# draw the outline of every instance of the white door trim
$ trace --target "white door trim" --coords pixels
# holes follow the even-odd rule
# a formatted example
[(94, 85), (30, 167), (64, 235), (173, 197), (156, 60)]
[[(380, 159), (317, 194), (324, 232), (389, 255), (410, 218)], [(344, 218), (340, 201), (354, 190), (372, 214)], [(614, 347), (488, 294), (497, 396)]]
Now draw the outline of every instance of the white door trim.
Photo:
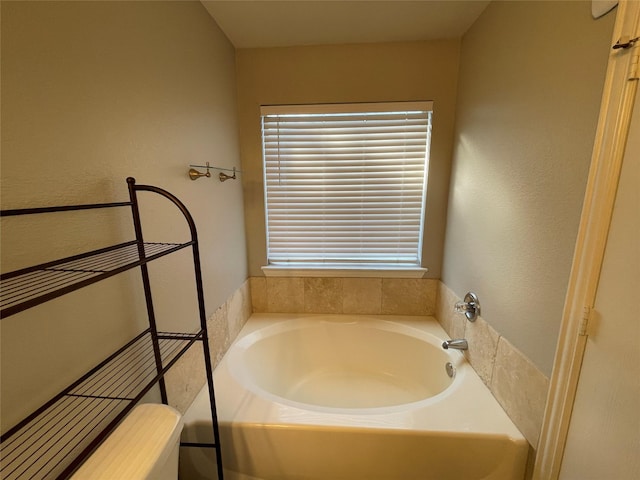
[[(629, 79), (629, 71), (632, 57), (637, 61), (640, 54), (640, 39), (631, 48), (612, 50), (609, 59), (603, 92), (601, 107), (588, 180), (560, 331), (555, 360), (533, 475), (533, 480), (556, 480), (559, 474), (580, 372), (588, 331), (585, 327), (594, 304), (615, 198), (638, 81)], [(640, 1), (622, 0), (619, 5), (614, 29), (612, 45), (625, 36), (630, 39), (640, 36)]]

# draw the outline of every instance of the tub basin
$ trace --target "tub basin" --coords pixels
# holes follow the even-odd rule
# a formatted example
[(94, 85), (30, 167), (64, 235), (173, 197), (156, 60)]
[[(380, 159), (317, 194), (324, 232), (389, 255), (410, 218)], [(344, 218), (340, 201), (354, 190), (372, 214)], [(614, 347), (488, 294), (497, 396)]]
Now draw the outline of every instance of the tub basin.
[[(214, 372), (223, 457), (227, 480), (261, 479), (266, 480), (481, 480), (522, 480), (529, 445), (459, 351), (443, 350), (440, 345), (447, 336), (433, 317), (253, 314)], [(208, 392), (204, 388), (186, 413), (183, 440), (195, 443), (210, 440), (211, 432), (208, 418)], [(189, 447), (181, 452), (181, 468), (185, 478), (211, 478), (213, 455)], [(444, 367), (448, 361), (454, 367), (455, 375), (451, 378)]]

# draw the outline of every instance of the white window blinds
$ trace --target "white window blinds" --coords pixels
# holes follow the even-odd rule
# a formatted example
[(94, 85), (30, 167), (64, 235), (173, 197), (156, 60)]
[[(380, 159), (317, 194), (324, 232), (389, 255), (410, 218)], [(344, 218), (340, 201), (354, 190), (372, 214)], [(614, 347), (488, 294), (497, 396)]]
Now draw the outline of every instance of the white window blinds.
[(365, 265), (420, 266), (420, 259), (432, 110), (431, 101), (387, 104), (358, 104), (262, 107), (262, 124), (266, 209), (268, 262), (272, 265), (311, 265), (334, 266)]

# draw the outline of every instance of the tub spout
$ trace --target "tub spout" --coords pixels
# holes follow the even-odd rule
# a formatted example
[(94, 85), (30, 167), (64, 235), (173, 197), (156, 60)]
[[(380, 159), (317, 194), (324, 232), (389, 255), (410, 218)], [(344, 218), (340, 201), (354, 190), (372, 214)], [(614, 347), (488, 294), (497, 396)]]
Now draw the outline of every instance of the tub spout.
[(450, 340), (443, 341), (442, 348), (447, 349), (467, 350), (468, 348), (468, 344), (466, 339), (454, 339)]

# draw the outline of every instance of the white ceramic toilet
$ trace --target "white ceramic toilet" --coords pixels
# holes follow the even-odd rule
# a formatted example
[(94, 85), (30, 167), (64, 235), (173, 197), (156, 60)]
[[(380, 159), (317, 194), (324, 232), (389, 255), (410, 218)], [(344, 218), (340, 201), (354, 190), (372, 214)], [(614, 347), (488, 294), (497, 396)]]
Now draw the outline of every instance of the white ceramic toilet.
[(160, 404), (141, 404), (134, 408), (120, 424), (76, 472), (72, 477), (73, 480), (112, 480), (116, 479), (139, 480), (178, 480), (178, 466), (179, 444), (183, 423), (180, 413), (168, 406)]

